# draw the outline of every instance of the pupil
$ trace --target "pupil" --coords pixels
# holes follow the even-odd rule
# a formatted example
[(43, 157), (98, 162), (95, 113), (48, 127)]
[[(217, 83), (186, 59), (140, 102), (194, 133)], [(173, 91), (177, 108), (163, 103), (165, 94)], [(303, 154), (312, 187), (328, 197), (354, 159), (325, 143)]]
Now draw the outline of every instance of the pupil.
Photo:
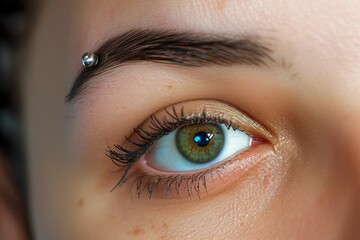
[(194, 138), (194, 141), (199, 147), (203, 147), (207, 146), (211, 139), (211, 134), (209, 134), (205, 132), (201, 131), (202, 132), (199, 132), (195, 134), (193, 140)]

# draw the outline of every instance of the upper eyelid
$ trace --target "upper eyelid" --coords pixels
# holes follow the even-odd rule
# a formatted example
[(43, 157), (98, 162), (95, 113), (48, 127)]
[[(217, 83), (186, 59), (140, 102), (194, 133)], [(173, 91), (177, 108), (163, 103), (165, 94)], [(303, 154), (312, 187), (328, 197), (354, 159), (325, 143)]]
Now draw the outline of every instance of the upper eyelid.
[[(167, 112), (172, 112), (173, 107), (179, 108), (181, 105), (181, 109), (176, 110), (178, 114), (182, 114), (189, 118), (193, 114), (202, 114), (204, 110), (212, 115), (221, 114), (224, 119), (231, 120), (229, 116), (237, 116), (237, 119), (232, 120), (234, 124), (238, 123), (239, 126), (237, 126), (240, 130), (244, 131), (250, 135), (255, 134), (259, 137), (261, 137), (268, 140), (274, 144), (276, 141), (276, 135), (271, 129), (260, 123), (257, 119), (243, 111), (239, 110), (234, 106), (226, 102), (213, 99), (193, 99), (170, 104), (171, 107), (165, 107), (157, 111), (146, 118), (143, 122), (136, 126), (136, 128), (146, 128), (151, 120), (152, 117), (156, 117), (161, 118), (165, 116), (169, 117)], [(193, 109), (189, 108), (189, 104), (196, 106), (197, 109)], [(132, 130), (127, 136), (131, 137), (135, 131)], [(182, 112), (186, 107), (187, 113)], [(191, 110), (192, 114), (188, 114)]]
[(208, 109), (216, 108), (216, 106), (211, 104), (216, 103), (226, 107), (226, 110), (230, 112), (230, 110), (236, 110), (236, 114), (239, 114), (241, 117), (241, 125), (242, 127), (246, 127), (247, 125), (251, 125), (258, 130), (260, 130), (258, 132), (261, 136), (270, 140), (274, 139), (275, 135), (275, 134), (271, 129), (260, 123), (260, 121), (255, 118), (256, 117), (249, 115), (251, 114), (246, 113), (242, 110), (239, 110), (231, 104), (220, 101), (214, 100), (207, 100), (211, 105), (209, 104), (205, 107)]

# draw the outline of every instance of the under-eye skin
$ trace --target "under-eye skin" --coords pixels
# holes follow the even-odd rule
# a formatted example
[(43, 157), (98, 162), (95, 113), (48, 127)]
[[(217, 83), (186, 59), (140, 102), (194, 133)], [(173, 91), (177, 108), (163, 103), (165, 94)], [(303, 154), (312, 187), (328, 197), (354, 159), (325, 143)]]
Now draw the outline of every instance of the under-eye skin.
[(211, 190), (216, 188), (220, 184), (226, 184), (227, 176), (236, 171), (244, 172), (251, 168), (261, 156), (261, 152), (254, 150), (262, 148), (258, 145), (266, 145), (271, 134), (266, 128), (259, 123), (230, 105), (214, 100), (193, 100), (175, 104), (164, 108), (152, 115), (138, 127), (134, 129), (134, 133), (127, 137), (122, 145), (115, 144), (106, 151), (108, 157), (119, 167), (118, 172), (121, 176), (114, 189), (126, 185), (130, 188), (131, 194), (135, 194), (139, 198), (143, 196), (151, 197), (180, 197), (196, 195), (200, 198)]

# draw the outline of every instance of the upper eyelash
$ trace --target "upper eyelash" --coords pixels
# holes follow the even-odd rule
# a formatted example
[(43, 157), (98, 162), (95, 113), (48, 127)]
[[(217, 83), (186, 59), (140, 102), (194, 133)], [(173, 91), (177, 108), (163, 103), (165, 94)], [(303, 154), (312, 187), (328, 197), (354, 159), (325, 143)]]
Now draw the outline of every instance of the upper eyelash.
[(150, 115), (150, 122), (148, 128), (155, 132), (150, 132), (140, 127), (134, 129), (134, 133), (139, 137), (135, 141), (128, 137), (125, 137), (128, 143), (134, 145), (139, 149), (132, 151), (117, 144), (113, 146), (118, 150), (112, 150), (109, 146), (105, 154), (111, 159), (114, 164), (121, 168), (115, 172), (122, 172), (122, 176), (118, 182), (114, 187), (113, 190), (123, 185), (127, 180), (127, 176), (129, 171), (137, 159), (143, 155), (149, 148), (154, 143), (163, 136), (175, 131), (179, 127), (193, 124), (204, 123), (211, 123), (224, 124), (229, 129), (242, 131), (252, 137), (250, 134), (243, 130), (238, 126), (234, 124), (232, 120), (226, 118), (220, 115), (213, 116), (208, 114), (205, 109), (198, 114), (186, 115), (183, 106), (178, 113), (176, 109), (173, 105), (170, 112), (168, 108), (163, 109), (169, 118), (165, 116), (161, 119), (157, 118), (156, 115)]

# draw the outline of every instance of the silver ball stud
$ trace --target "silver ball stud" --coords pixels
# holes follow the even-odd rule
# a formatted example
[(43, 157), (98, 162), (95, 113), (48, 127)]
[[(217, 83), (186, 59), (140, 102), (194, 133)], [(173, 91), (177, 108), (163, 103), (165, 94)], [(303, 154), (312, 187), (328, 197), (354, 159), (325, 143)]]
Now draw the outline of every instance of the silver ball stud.
[(82, 65), (85, 67), (91, 67), (96, 66), (98, 62), (98, 58), (97, 55), (96, 55), (92, 53), (88, 52), (84, 54), (83, 53), (82, 60)]

